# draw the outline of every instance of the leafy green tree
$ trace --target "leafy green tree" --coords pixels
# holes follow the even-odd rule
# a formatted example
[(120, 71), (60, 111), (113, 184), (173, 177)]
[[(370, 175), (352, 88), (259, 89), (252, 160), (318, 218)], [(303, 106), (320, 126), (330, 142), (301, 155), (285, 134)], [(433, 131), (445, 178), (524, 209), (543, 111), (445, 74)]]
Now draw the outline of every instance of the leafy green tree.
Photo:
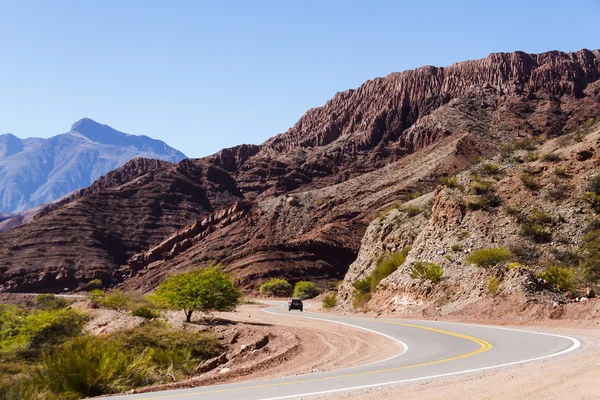
[(168, 305), (175, 308), (183, 310), (186, 316), (186, 322), (190, 322), (193, 311), (198, 311), (206, 313), (213, 311), (230, 311), (237, 305), (242, 295), (240, 291), (236, 288), (229, 276), (220, 269), (220, 265), (216, 265), (203, 270), (197, 269), (193, 271), (172, 276), (158, 287), (156, 291), (156, 297)]
[(294, 290), (293, 296), (302, 299), (301, 300), (314, 298), (320, 294), (320, 289), (313, 282), (305, 281), (301, 281), (296, 283)]
[(266, 282), (261, 285), (259, 289), (260, 293), (263, 294), (282, 297), (289, 296), (292, 292), (293, 289), (291, 284), (287, 280), (279, 278), (273, 278)]

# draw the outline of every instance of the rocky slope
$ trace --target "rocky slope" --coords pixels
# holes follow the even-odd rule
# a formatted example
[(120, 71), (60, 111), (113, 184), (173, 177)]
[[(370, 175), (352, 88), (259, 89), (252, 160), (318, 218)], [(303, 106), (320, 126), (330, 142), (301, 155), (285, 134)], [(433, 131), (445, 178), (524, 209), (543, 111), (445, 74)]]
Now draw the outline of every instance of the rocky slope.
[(154, 158), (173, 162), (177, 162), (185, 158), (184, 154), (168, 146), (164, 142), (144, 136), (128, 135), (86, 118), (75, 123), (69, 132), (46, 139), (36, 138), (20, 139), (11, 134), (0, 135), (0, 212), (10, 213), (19, 212), (53, 201), (77, 189), (86, 187), (103, 175), (136, 157)]
[[(555, 266), (573, 271), (574, 289), (582, 296), (593, 294), (586, 286), (596, 287), (597, 271), (591, 271), (584, 259), (597, 258), (589, 233), (597, 229), (599, 208), (590, 201), (590, 187), (600, 172), (600, 119), (590, 120), (571, 134), (539, 144), (527, 143), (531, 150), (517, 150), (473, 166), (469, 171), (459, 174), (453, 187), (439, 186), (433, 193), (410, 202), (371, 223), (363, 239), (357, 259), (350, 267), (339, 292), (339, 299), (344, 306), (352, 309), (355, 296), (354, 283), (372, 273), (382, 255), (396, 252), (406, 246), (413, 246), (405, 262), (393, 273), (381, 282), (365, 307), (376, 311), (409, 314), (424, 312), (428, 315), (442, 315), (476, 309), (489, 314), (499, 303), (491, 299), (510, 299), (519, 311), (524, 311), (527, 303), (548, 302), (556, 307), (573, 297), (561, 293), (537, 275)], [(507, 248), (513, 255), (510, 259), (488, 268), (481, 268), (469, 262), (468, 255), (480, 248)], [(411, 266), (418, 261), (433, 262), (443, 267), (444, 277), (437, 283), (412, 277)], [(433, 197), (431, 216), (407, 215), (408, 208), (426, 200), (426, 196)], [(488, 186), (484, 193), (476, 194), (482, 181)], [(495, 280), (500, 285), (495, 290), (489, 283)], [(555, 310), (555, 317), (560, 317), (560, 307)]]
[[(33, 284), (67, 257), (73, 265), (60, 265), (75, 278), (59, 285), (75, 290), (103, 271), (119, 271), (102, 275), (108, 285), (124, 282), (125, 287), (148, 291), (167, 274), (191, 268), (207, 260), (223, 261), (247, 289), (252, 289), (270, 276), (283, 276), (292, 280), (314, 279), (323, 283), (341, 279), (358, 254), (362, 237), (370, 221), (396, 200), (408, 200), (414, 193), (434, 190), (439, 177), (465, 169), (480, 157), (494, 154), (503, 143), (530, 136), (556, 136), (569, 132), (589, 118), (600, 114), (600, 52), (583, 50), (575, 53), (552, 52), (538, 55), (519, 53), (493, 54), (485, 59), (455, 64), (446, 68), (425, 67), (369, 81), (357, 89), (339, 93), (322, 107), (308, 111), (293, 128), (259, 146), (244, 145), (222, 151), (206, 159), (193, 160), (147, 172), (142, 168), (137, 176), (113, 181), (114, 187), (100, 185), (40, 214), (41, 218), (0, 236), (0, 251), (11, 256), (2, 257), (3, 271), (0, 280), (4, 290), (33, 290)], [(111, 237), (96, 246), (97, 255), (91, 262), (87, 246), (68, 244), (70, 236), (77, 237), (81, 219), (102, 225), (102, 235)], [(44, 231), (65, 242), (55, 259), (36, 255), (55, 248)], [(144, 206), (149, 195), (158, 207), (168, 207), (166, 214)], [(155, 212), (155, 224), (141, 223)], [(126, 223), (108, 222), (117, 217)], [(111, 248), (122, 249), (117, 255)]]

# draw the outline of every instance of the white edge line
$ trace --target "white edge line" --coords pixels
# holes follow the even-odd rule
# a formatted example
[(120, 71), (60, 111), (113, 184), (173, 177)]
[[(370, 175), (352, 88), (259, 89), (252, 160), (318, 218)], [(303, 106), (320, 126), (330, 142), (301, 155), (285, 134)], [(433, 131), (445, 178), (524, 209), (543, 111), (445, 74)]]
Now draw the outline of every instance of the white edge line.
[[(562, 335), (531, 331), (477, 324), (468, 324), (452, 322), (438, 321), (434, 321), (436, 322), (453, 324), (458, 325), (474, 326), (492, 329), (497, 329), (556, 337), (570, 340), (573, 344), (568, 348), (559, 352), (547, 355), (524, 360), (491, 366), (436, 375), (387, 382), (332, 390), (299, 394), (285, 396), (265, 398), (260, 400), (280, 400), (297, 398), (301, 397), (323, 395), (377, 387), (381, 387), (426, 380), (490, 370), (537, 361), (554, 357), (569, 353), (577, 349), (581, 346), (581, 342), (577, 339), (572, 337)], [(362, 329), (368, 330), (386, 336), (387, 335), (361, 327), (336, 321), (328, 321), (348, 325)], [(303, 317), (299, 318), (319, 319), (320, 318)], [(435, 322), (433, 321), (424, 321), (427, 322)], [(263, 309), (262, 311), (269, 313)], [(280, 315), (274, 313), (269, 314)], [(387, 321), (383, 318), (382, 321)]]
[[(297, 315), (292, 315), (280, 314), (268, 311), (267, 312), (267, 307), (261, 309), (261, 311), (269, 314), (287, 317), (301, 318), (315, 320), (323, 321), (347, 326), (376, 334), (387, 338), (398, 343), (403, 347), (403, 351), (388, 358), (381, 360), (365, 364), (361, 364), (353, 367), (347, 367), (349, 368), (353, 368), (369, 366), (380, 363), (392, 360), (404, 354), (408, 351), (408, 345), (400, 340), (389, 335), (366, 328), (351, 324), (332, 320), (329, 320), (325, 318), (320, 318)], [(342, 368), (337, 370), (347, 369), (346, 368)], [(330, 371), (336, 371), (335, 369)]]

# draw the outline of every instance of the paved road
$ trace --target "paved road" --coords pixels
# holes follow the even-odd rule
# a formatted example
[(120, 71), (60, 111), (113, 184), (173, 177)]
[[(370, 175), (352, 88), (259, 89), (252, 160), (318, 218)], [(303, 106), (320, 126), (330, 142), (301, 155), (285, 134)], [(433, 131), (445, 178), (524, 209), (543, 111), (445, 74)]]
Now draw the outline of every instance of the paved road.
[(408, 382), (479, 371), (557, 356), (577, 349), (581, 345), (577, 339), (561, 336), (515, 330), (486, 326), (440, 322), (334, 316), (310, 312), (289, 312), (279, 305), (262, 310), (285, 317), (312, 318), (317, 323), (324, 321), (349, 325), (379, 333), (402, 343), (404, 350), (392, 358), (363, 366), (275, 379), (253, 381), (231, 384), (122, 396), (116, 399), (139, 400), (173, 399), (194, 400), (198, 399), (227, 400), (237, 399), (250, 400), (258, 399), (267, 400), (304, 398), (314, 395), (339, 392), (362, 388)]

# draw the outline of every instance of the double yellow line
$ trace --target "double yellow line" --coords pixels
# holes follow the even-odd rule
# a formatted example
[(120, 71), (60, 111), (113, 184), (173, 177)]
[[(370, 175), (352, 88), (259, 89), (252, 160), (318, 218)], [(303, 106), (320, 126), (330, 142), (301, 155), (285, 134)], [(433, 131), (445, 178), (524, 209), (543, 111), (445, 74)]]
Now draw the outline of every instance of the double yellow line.
[(275, 383), (255, 385), (233, 388), (219, 389), (208, 391), (186, 393), (155, 397), (150, 397), (142, 398), (139, 400), (145, 400), (166, 399), (193, 396), (203, 394), (212, 394), (253, 389), (272, 387), (329, 380), (360, 376), (397, 371), (449, 362), (474, 356), (492, 349), (492, 344), (482, 339), (467, 335), (433, 328), (425, 326), (396, 322), (379, 320), (378, 322), (402, 326), (429, 331), (456, 337), (476, 343), (480, 346), (477, 350), (456, 356), (439, 360), (404, 366), (377, 370), (345, 374), (333, 376)]

